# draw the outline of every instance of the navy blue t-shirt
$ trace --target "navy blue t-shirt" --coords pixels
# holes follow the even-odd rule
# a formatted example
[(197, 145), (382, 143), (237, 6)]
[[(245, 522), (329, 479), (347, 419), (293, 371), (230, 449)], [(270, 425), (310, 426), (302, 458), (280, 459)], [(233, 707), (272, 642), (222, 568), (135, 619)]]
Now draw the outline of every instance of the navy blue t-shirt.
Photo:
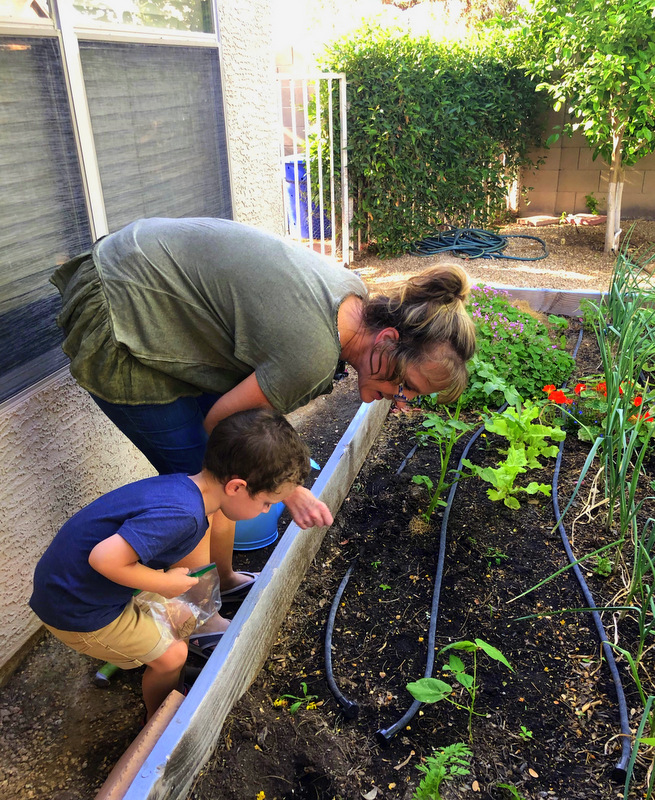
[(78, 512), (64, 524), (38, 563), (34, 574), (34, 589), (30, 602), (31, 607), (43, 622), (61, 630), (83, 632), (98, 630), (118, 617), (132, 598), (134, 590), (111, 581), (92, 568), (87, 561), (95, 545), (117, 533), (135, 550), (141, 563), (154, 569), (168, 568), (191, 552), (200, 541), (208, 528), (202, 492), (189, 477), (183, 474), (157, 476), (126, 485), (102, 496)]

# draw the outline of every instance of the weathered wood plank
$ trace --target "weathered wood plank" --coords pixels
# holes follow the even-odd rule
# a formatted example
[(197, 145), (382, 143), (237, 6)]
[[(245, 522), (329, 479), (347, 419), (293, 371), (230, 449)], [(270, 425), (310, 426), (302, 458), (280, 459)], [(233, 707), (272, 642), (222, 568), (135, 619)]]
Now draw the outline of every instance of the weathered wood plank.
[[(157, 742), (124, 795), (125, 800), (157, 800), (186, 797), (195, 777), (210, 755), (219, 737), (223, 723), (234, 704), (256, 677), (264, 662), (290, 606), (294, 595), (326, 532), (326, 528), (301, 531), (293, 522), (286, 530), (246, 600), (235, 616), (228, 630), (179, 709)], [(381, 401), (366, 405), (362, 405), (311, 490), (326, 503), (334, 515), (342, 503), (388, 413), (390, 402)]]

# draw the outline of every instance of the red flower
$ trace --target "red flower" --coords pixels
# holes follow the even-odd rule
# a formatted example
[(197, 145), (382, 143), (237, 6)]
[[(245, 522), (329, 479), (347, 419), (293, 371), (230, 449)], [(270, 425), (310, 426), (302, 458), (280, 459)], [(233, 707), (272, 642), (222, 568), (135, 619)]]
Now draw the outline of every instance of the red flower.
[(607, 389), (606, 382), (599, 382), (594, 388), (594, 390), (600, 393), (603, 393), (606, 398), (607, 394)]
[(565, 393), (561, 390), (555, 390), (550, 393), (548, 397), (549, 400), (555, 403), (562, 404), (571, 404), (572, 400), (566, 397)]
[(583, 391), (587, 388), (585, 383), (579, 383), (574, 387), (574, 392), (576, 395), (580, 395), (581, 391)]
[(633, 404), (636, 408), (637, 407), (641, 406), (643, 402), (643, 397), (641, 396), (636, 396), (633, 400)]
[(628, 419), (631, 421), (635, 421), (641, 419), (647, 422), (651, 422), (655, 421), (655, 418), (651, 414), (647, 412), (646, 414), (639, 414), (633, 415)]
[(543, 387), (543, 391), (550, 395), (551, 392), (555, 391), (556, 387), (553, 385), (546, 385)]

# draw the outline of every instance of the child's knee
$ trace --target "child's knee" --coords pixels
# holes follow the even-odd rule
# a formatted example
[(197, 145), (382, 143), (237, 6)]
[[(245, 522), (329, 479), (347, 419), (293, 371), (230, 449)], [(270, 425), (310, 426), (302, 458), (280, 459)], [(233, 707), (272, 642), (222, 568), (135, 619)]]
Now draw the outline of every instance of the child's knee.
[(163, 654), (146, 665), (158, 672), (169, 672), (181, 668), (185, 664), (188, 652), (188, 648), (186, 642), (181, 640), (175, 640)]

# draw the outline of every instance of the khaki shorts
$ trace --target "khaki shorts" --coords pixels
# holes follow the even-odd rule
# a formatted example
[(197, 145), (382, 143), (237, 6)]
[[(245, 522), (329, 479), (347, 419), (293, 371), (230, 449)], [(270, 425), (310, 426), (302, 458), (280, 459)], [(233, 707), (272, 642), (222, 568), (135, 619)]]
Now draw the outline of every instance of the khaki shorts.
[(110, 663), (123, 669), (136, 668), (153, 661), (163, 655), (172, 643), (171, 637), (164, 634), (152, 616), (132, 601), (116, 619), (106, 626), (98, 630), (90, 632), (78, 632), (62, 631), (47, 625), (45, 627), (57, 638), (71, 648), (81, 653)]

